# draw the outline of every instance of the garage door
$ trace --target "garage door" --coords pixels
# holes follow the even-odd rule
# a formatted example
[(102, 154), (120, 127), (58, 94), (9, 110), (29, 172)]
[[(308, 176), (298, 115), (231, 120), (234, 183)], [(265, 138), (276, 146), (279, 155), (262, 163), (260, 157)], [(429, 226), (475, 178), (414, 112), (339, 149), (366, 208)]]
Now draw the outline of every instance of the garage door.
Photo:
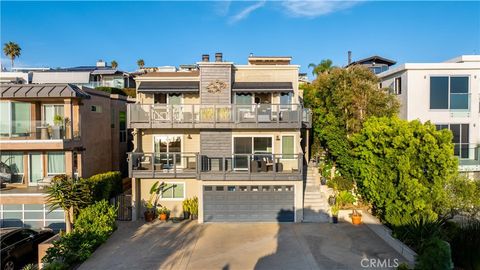
[(285, 185), (281, 185), (270, 186), (266, 185), (236, 186), (230, 185), (226, 186), (220, 185), (208, 185), (203, 187), (204, 218), (204, 222), (248, 222), (263, 221), (294, 222), (294, 186)]

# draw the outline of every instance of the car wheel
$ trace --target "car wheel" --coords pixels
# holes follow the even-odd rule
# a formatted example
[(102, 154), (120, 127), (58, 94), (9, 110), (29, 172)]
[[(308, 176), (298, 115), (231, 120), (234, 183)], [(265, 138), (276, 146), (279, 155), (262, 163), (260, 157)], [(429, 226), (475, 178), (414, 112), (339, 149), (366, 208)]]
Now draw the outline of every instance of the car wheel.
[(3, 268), (3, 270), (15, 270), (15, 262), (11, 259), (7, 259), (7, 260), (4, 265)]

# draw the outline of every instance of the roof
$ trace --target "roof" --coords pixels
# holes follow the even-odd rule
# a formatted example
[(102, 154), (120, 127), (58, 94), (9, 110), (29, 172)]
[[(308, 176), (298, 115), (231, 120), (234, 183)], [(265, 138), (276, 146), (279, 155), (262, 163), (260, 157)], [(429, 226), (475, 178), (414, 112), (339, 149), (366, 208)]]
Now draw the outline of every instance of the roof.
[(19, 84), (6, 84), (4, 85), (0, 85), (0, 98), (40, 98), (45, 97), (49, 98), (54, 97), (86, 98), (90, 98), (90, 95), (78, 87), (72, 84), (29, 84), (25, 85)]
[(118, 73), (123, 73), (119, 71), (116, 69), (97, 69), (90, 73), (93, 75), (112, 75)]
[(151, 72), (138, 76), (141, 77), (198, 77), (199, 75), (199, 71), (197, 70), (192, 70), (194, 71), (190, 71), (166, 72)]
[(359, 64), (363, 64), (371, 62), (386, 64), (389, 66), (396, 64), (396, 61), (395, 61), (385, 58), (375, 55), (373, 56), (372, 56), (362, 59), (352, 62), (351, 63), (347, 65), (347, 67), (353, 65)]
[(90, 82), (90, 71), (63, 72), (49, 71), (47, 72), (33, 72), (33, 76), (32, 81), (33, 83), (46, 84), (53, 84), (51, 83), (60, 84), (65, 84), (69, 83), (80, 84), (85, 84)]
[(143, 92), (199, 92), (199, 81), (151, 81), (153, 82), (147, 81), (140, 82), (138, 89), (138, 91)]
[(288, 92), (293, 91), (293, 86), (292, 82), (235, 82), (232, 87), (232, 91), (237, 92)]

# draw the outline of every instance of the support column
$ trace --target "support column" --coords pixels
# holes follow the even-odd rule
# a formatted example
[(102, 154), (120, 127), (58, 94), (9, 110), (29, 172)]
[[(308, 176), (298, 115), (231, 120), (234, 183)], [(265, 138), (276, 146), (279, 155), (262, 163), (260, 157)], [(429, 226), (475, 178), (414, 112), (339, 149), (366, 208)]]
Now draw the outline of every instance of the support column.
[(135, 221), (139, 219), (141, 214), (141, 194), (140, 179), (136, 178), (131, 178), (132, 184), (132, 221)]
[[(73, 137), (73, 108), (72, 99), (64, 99), (64, 112), (65, 132), (65, 138), (68, 139), (72, 139)], [(68, 119), (68, 123), (67, 121)]]
[(143, 152), (142, 145), (142, 130), (137, 128), (136, 127), (133, 131), (134, 144), (134, 148), (133, 152)]
[(65, 171), (66, 175), (73, 177), (74, 176), (73, 167), (73, 152), (71, 151), (65, 151), (65, 164), (66, 166)]

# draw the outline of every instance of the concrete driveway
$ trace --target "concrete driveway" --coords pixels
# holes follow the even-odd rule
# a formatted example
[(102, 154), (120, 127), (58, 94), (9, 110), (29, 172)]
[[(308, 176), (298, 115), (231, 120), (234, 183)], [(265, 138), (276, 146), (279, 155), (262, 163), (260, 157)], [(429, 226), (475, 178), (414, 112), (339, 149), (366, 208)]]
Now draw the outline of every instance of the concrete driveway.
[(387, 245), (364, 225), (356, 226), (347, 223), (335, 224), (307, 224), (245, 223), (198, 224), (194, 222), (172, 223), (157, 222), (149, 224), (138, 222), (121, 222), (119, 228), (106, 243), (99, 248), (79, 269), (83, 270), (98, 269), (218, 269), (226, 270), (245, 269), (362, 269), (361, 259), (385, 259), (405, 261), (403, 257)]

